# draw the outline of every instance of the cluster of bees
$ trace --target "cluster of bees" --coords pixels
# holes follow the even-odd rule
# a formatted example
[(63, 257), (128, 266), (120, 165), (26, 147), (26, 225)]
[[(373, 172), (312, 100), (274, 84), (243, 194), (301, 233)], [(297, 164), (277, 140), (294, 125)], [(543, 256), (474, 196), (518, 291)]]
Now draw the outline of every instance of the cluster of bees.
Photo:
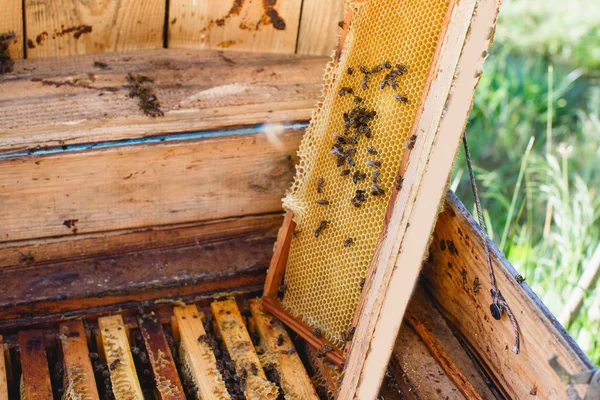
[(142, 75), (134, 75), (128, 72), (127, 78), (130, 90), (129, 95), (130, 98), (138, 97), (140, 109), (144, 112), (144, 114), (154, 118), (164, 116), (164, 112), (160, 109), (160, 104), (156, 95), (152, 89), (145, 84), (154, 82), (153, 78)]
[(94, 372), (96, 376), (96, 382), (104, 384), (102, 386), (98, 385), (104, 390), (100, 397), (104, 400), (114, 400), (115, 398), (113, 393), (111, 380), (110, 375), (109, 367), (107, 363), (100, 361), (98, 353), (94, 352), (90, 352), (89, 357), (92, 362)]

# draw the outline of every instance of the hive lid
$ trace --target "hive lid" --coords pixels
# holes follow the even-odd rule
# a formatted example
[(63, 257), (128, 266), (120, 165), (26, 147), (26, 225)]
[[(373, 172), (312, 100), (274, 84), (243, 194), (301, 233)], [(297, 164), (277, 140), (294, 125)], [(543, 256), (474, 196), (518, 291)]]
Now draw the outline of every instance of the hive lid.
[(481, 66), (487, 54), (499, 5), (499, 0), (405, 0), (348, 1), (341, 46), (327, 65), (322, 96), (299, 149), (300, 160), (293, 185), (283, 201), (288, 212), (279, 236), (265, 286), (264, 303), (267, 308), (336, 363), (345, 364), (346, 372), (340, 397), (374, 398), (381, 381), (431, 234), (481, 72)]

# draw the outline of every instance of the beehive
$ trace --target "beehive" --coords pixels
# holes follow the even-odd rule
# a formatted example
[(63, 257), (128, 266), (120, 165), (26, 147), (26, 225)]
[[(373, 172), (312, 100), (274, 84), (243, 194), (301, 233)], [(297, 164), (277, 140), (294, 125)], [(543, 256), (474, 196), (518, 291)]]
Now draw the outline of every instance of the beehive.
[[(410, 145), (411, 131), (448, 7), (448, 0), (411, 0), (402, 2), (387, 0), (367, 2), (348, 2), (347, 7), (353, 14), (353, 20), (345, 40), (343, 54), (339, 62), (329, 62), (324, 78), (324, 97), (315, 113), (299, 149), (300, 160), (294, 182), (284, 201), (284, 206), (294, 213), (297, 231), (291, 245), (285, 276), (286, 289), (283, 304), (291, 313), (323, 331), (327, 338), (340, 347), (344, 343), (341, 334), (349, 328), (360, 296), (360, 282), (364, 278), (383, 227), (384, 218), (391, 193), (398, 183), (397, 176), (405, 148)], [(351, 113), (356, 108), (364, 108), (366, 114), (375, 110), (376, 114), (368, 123), (371, 137), (362, 133), (356, 138), (357, 143), (341, 146), (346, 150), (355, 149), (356, 153), (351, 156), (354, 167), (345, 160), (338, 166), (337, 158), (330, 153), (338, 135), (352, 141), (354, 130), (344, 135), (345, 120), (344, 113)], [(366, 199), (358, 208), (351, 200), (358, 190), (364, 190)], [(396, 89), (386, 76), (394, 71), (404, 71), (403, 65), (406, 71), (396, 76)], [(376, 184), (383, 190), (383, 194), (374, 195), (374, 170), (378, 170)], [(316, 238), (315, 232), (323, 220), (328, 224)], [(352, 177), (358, 171), (367, 175), (364, 179), (356, 181)], [(320, 205), (317, 200), (327, 200), (328, 204)], [(347, 175), (341, 176), (343, 170), (351, 170)], [(366, 75), (368, 80), (367, 88), (363, 84)], [(405, 97), (407, 101), (400, 101), (398, 96)], [(347, 88), (352, 88), (353, 94), (347, 93)], [(369, 74), (361, 72), (365, 67)]]

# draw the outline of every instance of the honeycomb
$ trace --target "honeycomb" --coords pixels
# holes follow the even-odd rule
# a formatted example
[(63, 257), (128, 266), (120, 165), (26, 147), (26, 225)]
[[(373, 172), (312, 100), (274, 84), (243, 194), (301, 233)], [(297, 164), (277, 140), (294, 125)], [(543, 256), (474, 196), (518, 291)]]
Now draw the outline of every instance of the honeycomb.
[[(283, 200), (284, 208), (293, 212), (297, 228), (290, 248), (285, 277), (286, 290), (282, 302), (287, 311), (322, 331), (325, 337), (340, 347), (345, 343), (341, 334), (349, 328), (359, 301), (361, 281), (365, 276), (374, 253), (376, 243), (382, 231), (385, 213), (396, 180), (404, 149), (409, 145), (409, 138), (449, 4), (448, 0), (369, 0), (361, 2), (348, 1), (346, 6), (353, 16), (339, 63), (329, 61), (324, 76), (323, 97), (316, 109), (298, 152), (300, 158), (294, 182)], [(350, 156), (356, 166), (351, 166), (344, 160), (340, 168), (332, 147), (336, 142), (336, 137), (353, 138), (353, 131), (344, 135), (345, 115), (357, 107), (364, 107), (363, 115), (374, 110), (377, 114), (368, 121), (370, 135), (364, 132), (356, 138), (357, 144), (339, 146), (345, 150), (355, 147), (356, 153)], [(380, 83), (392, 70), (401, 70), (401, 64), (407, 68), (402, 74), (397, 74), (397, 88), (392, 88), (390, 82), (381, 90)], [(372, 175), (376, 167), (379, 171), (377, 179), (381, 191), (373, 196)], [(366, 67), (371, 73), (367, 89), (362, 88), (364, 76), (360, 66)], [(351, 200), (356, 194), (356, 190), (364, 190), (364, 201), (354, 199), (361, 207), (355, 206)], [(357, 169), (366, 175), (365, 179), (353, 181)], [(315, 232), (323, 221), (328, 222), (316, 238)], [(390, 62), (378, 72), (375, 66)], [(366, 147), (375, 148), (377, 155), (368, 152)], [(350, 169), (350, 174), (341, 177), (341, 171)], [(328, 204), (318, 204), (316, 200), (327, 200)], [(353, 94), (349, 94), (345, 88), (353, 88)], [(373, 166), (373, 161), (378, 161), (381, 166)]]

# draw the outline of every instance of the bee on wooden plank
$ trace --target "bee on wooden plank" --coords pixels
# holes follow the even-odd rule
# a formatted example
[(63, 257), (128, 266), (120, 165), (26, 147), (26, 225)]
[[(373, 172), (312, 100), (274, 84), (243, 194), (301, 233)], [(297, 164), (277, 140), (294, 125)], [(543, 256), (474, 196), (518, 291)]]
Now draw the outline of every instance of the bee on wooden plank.
[(322, 336), (322, 332), (321, 329), (317, 328), (313, 328), (312, 331), (313, 335), (318, 338), (320, 338)]
[(350, 237), (346, 239), (343, 244), (345, 248), (346, 247), (349, 247), (354, 241), (352, 237)]
[(411, 150), (414, 148), (417, 138), (417, 136), (416, 135), (412, 135), (407, 141), (405, 145), (406, 148), (410, 150)]
[(20, 262), (26, 263), (30, 263), (34, 261), (35, 259), (31, 252), (23, 253), (21, 251), (19, 258)]
[(322, 193), (322, 190), (324, 183), (325, 182), (323, 177), (320, 177), (317, 181), (317, 193)]
[(355, 332), (355, 327), (351, 327), (341, 333), (341, 336), (342, 340), (346, 342), (351, 341)]
[(109, 364), (109, 368), (110, 370), (114, 370), (121, 364), (120, 359), (117, 358)]
[(331, 203), (328, 200), (324, 199), (320, 199), (315, 202), (319, 205), (328, 205)]
[(322, 348), (323, 352), (325, 352), (325, 353), (333, 351), (333, 347), (332, 346), (328, 344), (324, 344)]
[(381, 162), (377, 160), (371, 160), (367, 162), (367, 165), (371, 167), (379, 167), (381, 166)]
[(515, 277), (514, 277), (517, 283), (520, 284), (525, 281), (525, 278), (520, 274), (516, 274)]
[(343, 29), (345, 25), (344, 21), (342, 20), (341, 19), (338, 23), (338, 26)]
[(323, 230), (327, 227), (329, 221), (323, 220), (315, 231), (314, 235), (316, 236), (314, 237), (318, 237)]
[(408, 99), (405, 95), (399, 94), (398, 93), (395, 97), (395, 100), (399, 101), (406, 104), (407, 102), (408, 104)]
[(480, 283), (478, 278), (476, 277), (473, 282), (472, 286), (472, 290), (474, 293), (478, 293), (479, 289), (480, 289), (481, 283)]
[(362, 278), (359, 283), (359, 286), (361, 290), (363, 289), (366, 282), (366, 278)]
[(398, 191), (400, 191), (402, 187), (404, 179), (403, 177), (399, 175), (396, 178), (395, 186)]

